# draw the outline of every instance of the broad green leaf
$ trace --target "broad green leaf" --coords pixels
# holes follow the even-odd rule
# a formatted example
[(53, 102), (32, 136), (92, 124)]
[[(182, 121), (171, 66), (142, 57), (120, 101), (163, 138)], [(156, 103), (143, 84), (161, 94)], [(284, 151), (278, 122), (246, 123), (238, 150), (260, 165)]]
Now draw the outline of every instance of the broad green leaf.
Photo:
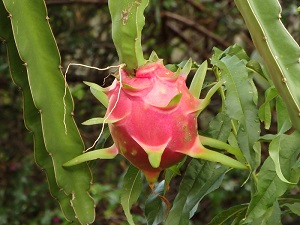
[(235, 216), (240, 213), (245, 213), (248, 206), (249, 205), (243, 204), (241, 205), (239, 205), (233, 206), (227, 209), (222, 211), (222, 212), (217, 214), (207, 225), (220, 225), (225, 223), (226, 221), (234, 219)]
[(291, 184), (296, 184), (287, 180), (282, 173), (281, 169), (280, 158), (280, 151), (284, 151), (285, 150), (285, 146), (281, 146), (281, 139), (282, 135), (278, 136), (272, 140), (269, 146), (269, 154), (275, 165), (275, 169), (278, 177), (279, 177), (282, 182), (285, 182)]
[(147, 224), (150, 225), (156, 225), (161, 224), (164, 220), (167, 212), (166, 211), (166, 205), (157, 194), (162, 195), (164, 194), (165, 181), (161, 181), (155, 188), (154, 191), (155, 192), (151, 194), (146, 201), (145, 206), (145, 215), (147, 219)]
[(225, 50), (224, 51), (220, 57), (220, 58), (224, 58), (222, 57), (228, 55), (231, 56), (235, 56), (239, 58), (240, 60), (244, 60), (249, 61), (250, 59), (246, 52), (242, 47), (237, 44), (235, 44), (229, 47)]
[(284, 206), (288, 207), (291, 211), (293, 213), (299, 216), (300, 216), (300, 202), (297, 202), (293, 203), (288, 203), (281, 205)]
[(253, 100), (255, 94), (249, 78), (245, 62), (240, 60), (237, 56), (226, 56), (219, 60), (213, 57), (212, 63), (216, 66), (220, 68), (221, 72), (221, 79), (225, 81), (226, 91), (226, 97), (225, 101), (226, 111), (227, 115), (233, 120), (239, 121), (239, 127), (237, 133), (237, 137), (240, 148), (251, 167), (253, 171), (259, 166), (260, 162), (260, 154), (253, 149), (254, 143), (259, 139), (260, 129), (259, 119), (258, 118), (256, 105)]
[(123, 180), (121, 196), (121, 204), (125, 213), (127, 220), (127, 221), (130, 225), (134, 225), (136, 223), (134, 223), (132, 215), (130, 211), (131, 206), (135, 203), (140, 195), (142, 188), (142, 183), (141, 174), (140, 170), (135, 167), (131, 165), (128, 168)]
[(272, 207), (268, 208), (266, 212), (263, 216), (257, 219), (252, 222), (251, 221), (251, 225), (281, 225), (281, 210), (277, 201), (275, 201)]
[(222, 181), (226, 171), (226, 167), (215, 168), (215, 164), (210, 162), (201, 160), (193, 159), (189, 164), (180, 186), (179, 188), (179, 192), (174, 201), (173, 206), (169, 214), (165, 224), (168, 225), (174, 225), (189, 224), (189, 219), (194, 215), (190, 215), (191, 210), (196, 206), (196, 207), (204, 196), (213, 191), (219, 187)]
[[(263, 216), (267, 211), (273, 205), (277, 198), (283, 195), (291, 185), (280, 180), (276, 173), (275, 166), (270, 156), (264, 163), (260, 171), (257, 176), (257, 191), (252, 198), (247, 212), (246, 222), (249, 223)], [(300, 134), (296, 131), (291, 135), (282, 135), (280, 141), (280, 145), (284, 147), (284, 151), (280, 151), (279, 156), (280, 158), (281, 170), (284, 176), (285, 177), (292, 182), (297, 183), (299, 182), (299, 175), (295, 172), (294, 168), (297, 162), (297, 157), (300, 152)]]
[(231, 124), (230, 117), (223, 111), (219, 113), (218, 113), (216, 117), (209, 123), (209, 126), (206, 132), (212, 137), (221, 141), (226, 142), (227, 142), (229, 136), (231, 131)]

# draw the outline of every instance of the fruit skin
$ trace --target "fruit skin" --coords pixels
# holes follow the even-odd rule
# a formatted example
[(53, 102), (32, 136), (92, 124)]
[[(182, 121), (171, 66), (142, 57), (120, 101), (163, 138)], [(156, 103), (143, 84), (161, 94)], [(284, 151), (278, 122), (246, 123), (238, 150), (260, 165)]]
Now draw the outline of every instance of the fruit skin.
[(160, 61), (153, 63), (149, 63), (139, 68), (136, 72), (134, 77), (130, 77), (123, 69), (120, 78), (115, 80), (114, 82), (106, 91), (109, 101), (106, 117), (110, 120), (115, 122), (108, 125), (116, 147), (118, 148), (119, 152), (135, 166), (143, 171), (150, 182), (155, 181), (161, 171), (179, 162), (188, 154), (192, 151), (200, 152), (202, 146), (199, 140), (197, 129), (197, 111), (199, 110), (201, 102), (190, 93), (185, 82), (186, 78), (186, 74), (175, 73), (169, 70)]

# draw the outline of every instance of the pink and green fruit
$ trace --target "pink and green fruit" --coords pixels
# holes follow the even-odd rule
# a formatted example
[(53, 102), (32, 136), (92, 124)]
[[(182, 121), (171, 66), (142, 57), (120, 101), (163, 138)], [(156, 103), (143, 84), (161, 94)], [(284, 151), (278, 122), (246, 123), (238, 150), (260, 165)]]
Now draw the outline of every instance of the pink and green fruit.
[(118, 148), (119, 152), (133, 164), (144, 172), (149, 180), (158, 176), (159, 172), (179, 162), (191, 151), (200, 151), (202, 147), (197, 132), (197, 113), (201, 104), (200, 99), (195, 98), (189, 91), (186, 85), (185, 80), (186, 75), (177, 74), (165, 68), (161, 62), (147, 64), (137, 70), (135, 76), (130, 78), (124, 69), (121, 75), (121, 79), (115, 80), (106, 93), (109, 99), (107, 114), (109, 114), (109, 120), (117, 122), (109, 124), (109, 128), (116, 147)]

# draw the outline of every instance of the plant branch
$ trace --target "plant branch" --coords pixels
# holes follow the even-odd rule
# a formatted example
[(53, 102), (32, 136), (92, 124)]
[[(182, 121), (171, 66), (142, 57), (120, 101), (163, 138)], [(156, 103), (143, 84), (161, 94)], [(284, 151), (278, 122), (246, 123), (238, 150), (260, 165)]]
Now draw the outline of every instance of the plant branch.
[(206, 28), (202, 26), (194, 21), (186, 18), (177, 14), (165, 11), (161, 13), (162, 17), (165, 17), (173, 19), (190, 27), (193, 28), (200, 33), (208, 37), (213, 40), (218, 44), (223, 47), (227, 48), (230, 44)]

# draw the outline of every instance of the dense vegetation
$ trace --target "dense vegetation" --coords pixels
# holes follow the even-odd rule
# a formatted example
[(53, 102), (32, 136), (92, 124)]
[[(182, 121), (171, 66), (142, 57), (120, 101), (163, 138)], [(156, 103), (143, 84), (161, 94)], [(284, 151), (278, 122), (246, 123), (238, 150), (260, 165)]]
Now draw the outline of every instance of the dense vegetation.
[[(155, 50), (160, 57), (164, 59), (166, 64), (177, 63), (190, 57), (199, 63), (211, 57), (213, 53), (213, 46), (223, 50), (236, 42), (243, 47), (251, 57), (259, 59), (243, 20), (233, 2), (229, 0), (219, 1), (197, 1), (193, 0), (181, 1), (164, 0), (166, 1), (153, 0), (146, 12), (147, 21), (143, 34), (143, 47), (146, 55), (150, 55), (151, 51)], [(0, 58), (0, 155), (0, 224), (64, 224), (60, 210), (49, 194), (45, 176), (33, 162), (33, 144), (31, 136), (23, 125), (22, 110), (22, 99), (19, 90), (11, 81), (6, 60), (5, 49), (1, 44)], [(117, 63), (118, 59), (111, 38), (111, 23), (106, 1), (97, 0), (91, 1), (63, 1), (47, 0), (47, 4), (49, 12), (51, 25), (61, 53), (64, 69), (71, 61), (95, 66), (100, 68)], [(94, 182), (92, 193), (97, 203), (97, 218), (98, 224), (126, 224), (126, 219), (119, 203), (120, 192), (119, 183), (127, 167), (127, 161), (120, 157), (113, 161), (98, 161), (93, 164)], [(250, 188), (247, 184), (240, 189), (240, 184), (248, 177), (241, 177), (238, 171), (233, 171), (225, 177), (220, 189), (210, 194), (201, 204), (202, 210), (194, 216), (193, 220), (207, 224), (218, 212), (235, 204), (249, 201), (247, 193)], [(106, 79), (96, 71), (72, 66), (67, 77), (75, 102), (75, 119), (79, 124), (89, 118), (99, 116), (99, 111), (104, 115), (105, 109), (99, 106), (82, 81), (86, 80), (100, 84), (110, 85), (111, 80)], [(297, 42), (300, 43), (300, 20), (297, 10), (297, 0), (286, 0), (281, 2), (283, 9), (282, 20)], [(216, 115), (221, 103), (219, 98), (215, 98), (199, 118), (199, 126), (201, 130), (206, 130), (212, 117)], [(78, 125), (87, 147), (90, 146), (99, 134), (99, 127)], [(132, 212), (136, 217), (136, 221), (144, 222), (142, 207), (146, 200), (142, 195), (140, 200), (141, 204), (133, 206)], [(168, 199), (173, 200), (182, 177), (178, 176), (172, 181), (174, 185), (168, 193)], [(264, 83), (258, 80), (259, 102), (263, 102), (263, 93), (266, 87)], [(299, 218), (288, 216), (284, 218), (284, 224), (299, 224)], [(276, 133), (276, 121), (272, 122), (270, 131)], [(263, 158), (267, 157), (267, 146), (263, 146)], [(292, 194), (300, 194), (299, 189), (295, 188)], [(144, 189), (149, 194), (150, 190)], [(182, 169), (183, 174), (186, 165)]]

